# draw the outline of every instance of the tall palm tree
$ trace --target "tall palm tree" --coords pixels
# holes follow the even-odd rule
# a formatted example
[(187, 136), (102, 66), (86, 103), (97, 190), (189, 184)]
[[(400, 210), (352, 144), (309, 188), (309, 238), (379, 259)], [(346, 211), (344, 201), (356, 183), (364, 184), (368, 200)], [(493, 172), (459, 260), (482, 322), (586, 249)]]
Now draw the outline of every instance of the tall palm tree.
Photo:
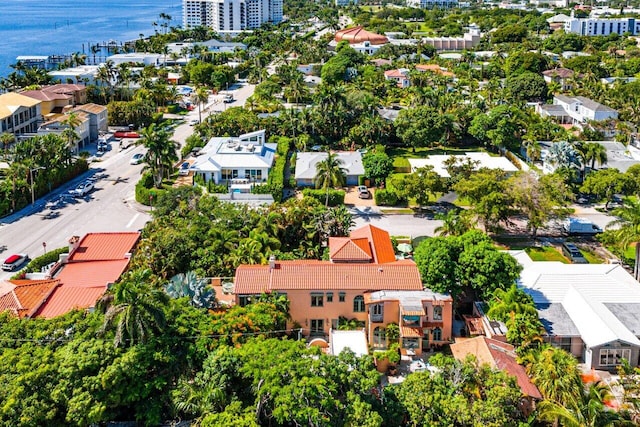
[(199, 123), (203, 122), (202, 121), (202, 119), (201, 112), (202, 104), (204, 104), (208, 101), (209, 93), (207, 88), (205, 87), (198, 87), (195, 93), (194, 97), (194, 101), (197, 103), (198, 107), (199, 119)]
[(77, 112), (69, 112), (65, 117), (60, 123), (64, 125), (65, 129), (63, 130), (62, 135), (66, 140), (68, 148), (73, 151), (77, 151), (77, 142), (80, 138), (76, 130), (80, 125), (82, 121)]
[(7, 132), (3, 132), (5, 133), (0, 134), (0, 145), (2, 148), (3, 153), (0, 153), (0, 156), (3, 157), (6, 151), (9, 147), (11, 145), (15, 142), (15, 135), (11, 133)]
[(316, 164), (316, 174), (314, 178), (314, 182), (315, 188), (323, 188), (326, 192), (325, 206), (328, 206), (329, 192), (330, 188), (341, 187), (345, 185), (346, 179), (346, 170), (343, 166), (343, 161), (338, 157), (336, 153), (329, 152), (327, 154), (327, 158), (321, 161)]
[(591, 169), (593, 170), (596, 162), (601, 166), (607, 162), (607, 155), (606, 148), (602, 145), (596, 142), (584, 142), (581, 147), (581, 151), (583, 155), (586, 162), (591, 162)]
[(611, 212), (618, 218), (610, 223), (606, 226), (619, 226), (615, 231), (618, 243), (626, 250), (631, 244), (636, 243), (635, 248), (635, 257), (634, 276), (637, 280), (640, 276), (640, 244), (637, 243), (640, 242), (640, 200), (633, 198), (624, 198), (621, 205)]
[(166, 322), (164, 308), (168, 302), (168, 295), (160, 289), (151, 285), (151, 271), (147, 269), (134, 271), (115, 287), (114, 292), (101, 300), (101, 304), (106, 308), (105, 318), (99, 333), (103, 334), (115, 325), (114, 346), (119, 346), (128, 341), (130, 345), (140, 342), (144, 342), (155, 333), (161, 332)]
[(151, 124), (150, 126), (144, 129), (141, 133), (140, 143), (147, 149), (144, 160), (153, 175), (155, 188), (160, 188), (162, 183), (163, 178), (167, 175), (173, 163), (178, 160), (177, 151), (179, 147), (178, 143), (170, 139), (168, 132), (162, 129), (156, 128), (155, 124)]

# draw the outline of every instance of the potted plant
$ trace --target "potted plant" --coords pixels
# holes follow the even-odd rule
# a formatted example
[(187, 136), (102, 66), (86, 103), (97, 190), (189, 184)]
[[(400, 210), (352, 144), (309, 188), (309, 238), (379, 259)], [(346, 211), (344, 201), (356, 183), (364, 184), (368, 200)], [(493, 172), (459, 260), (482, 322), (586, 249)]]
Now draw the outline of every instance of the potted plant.
[(374, 351), (374, 357), (375, 361), (377, 370), (382, 373), (388, 372), (393, 375), (397, 365), (401, 359), (399, 351), (399, 346), (397, 342), (391, 344), (387, 350), (383, 351)]

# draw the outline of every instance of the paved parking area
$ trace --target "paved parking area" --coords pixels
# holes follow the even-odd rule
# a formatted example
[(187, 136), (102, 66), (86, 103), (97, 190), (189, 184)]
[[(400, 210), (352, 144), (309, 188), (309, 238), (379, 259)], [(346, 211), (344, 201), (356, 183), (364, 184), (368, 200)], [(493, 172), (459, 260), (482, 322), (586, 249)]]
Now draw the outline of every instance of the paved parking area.
[(374, 196), (375, 188), (369, 187), (369, 191), (371, 195), (369, 199), (362, 199), (358, 197), (357, 186), (352, 186), (354, 187), (349, 187), (345, 188), (346, 193), (344, 201), (345, 205), (356, 206), (375, 206)]

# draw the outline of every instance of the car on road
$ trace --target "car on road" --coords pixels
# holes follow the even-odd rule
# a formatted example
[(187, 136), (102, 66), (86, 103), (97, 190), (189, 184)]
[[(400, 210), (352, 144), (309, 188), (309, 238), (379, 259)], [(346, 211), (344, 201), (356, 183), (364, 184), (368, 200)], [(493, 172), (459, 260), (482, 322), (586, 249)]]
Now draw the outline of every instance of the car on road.
[(94, 188), (94, 183), (90, 181), (85, 181), (77, 186), (75, 189), (71, 189), (69, 193), (75, 197), (82, 197), (91, 192)]
[(225, 94), (223, 97), (224, 104), (225, 103), (230, 103), (234, 102), (234, 98), (232, 94)]
[(369, 199), (371, 195), (371, 194), (366, 186), (362, 185), (360, 187), (359, 185), (357, 189), (358, 191), (358, 197), (362, 199)]
[(3, 262), (2, 266), (2, 270), (7, 271), (13, 271), (20, 268), (24, 264), (30, 259), (27, 254), (22, 253), (20, 254), (15, 254), (10, 256)]
[(199, 120), (194, 118), (194, 119), (189, 120), (189, 125), (191, 126), (198, 125), (200, 123)]
[(179, 170), (179, 176), (188, 176), (189, 174), (190, 163), (188, 162), (183, 162), (180, 167)]
[(144, 154), (140, 153), (137, 153), (133, 155), (130, 161), (130, 164), (132, 165), (136, 165), (141, 164), (144, 158)]

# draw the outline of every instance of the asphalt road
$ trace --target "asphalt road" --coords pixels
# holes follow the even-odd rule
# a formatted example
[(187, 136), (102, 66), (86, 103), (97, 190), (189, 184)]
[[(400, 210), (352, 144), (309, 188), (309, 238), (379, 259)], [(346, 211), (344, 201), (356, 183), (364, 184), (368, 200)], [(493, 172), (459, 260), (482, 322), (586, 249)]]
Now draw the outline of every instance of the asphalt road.
[[(44, 254), (43, 241), (46, 245), (46, 249), (50, 250), (66, 246), (70, 237), (75, 235), (82, 236), (89, 232), (118, 231), (135, 231), (143, 228), (150, 217), (145, 208), (134, 202), (134, 187), (139, 178), (143, 165), (129, 165), (133, 153), (144, 152), (142, 147), (133, 146), (126, 150), (118, 153), (117, 144), (112, 142), (112, 149), (103, 156), (102, 161), (92, 163), (89, 172), (35, 202), (36, 203), (11, 216), (0, 219), (0, 262), (13, 253), (26, 253), (33, 258)], [(98, 176), (94, 190), (85, 197), (77, 198), (68, 198), (57, 206), (49, 207), (47, 203), (58, 199), (61, 194), (65, 194), (89, 176)], [(6, 279), (15, 273), (0, 271), (0, 279)]]

